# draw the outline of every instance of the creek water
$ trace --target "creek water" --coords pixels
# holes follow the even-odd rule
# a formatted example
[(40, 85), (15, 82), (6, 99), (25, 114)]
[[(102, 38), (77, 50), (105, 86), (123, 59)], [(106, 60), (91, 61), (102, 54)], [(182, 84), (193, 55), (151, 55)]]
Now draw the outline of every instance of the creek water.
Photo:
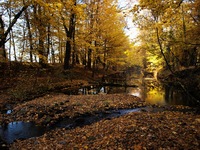
[[(149, 79), (137, 78), (129, 78), (129, 84), (137, 85), (137, 87), (126, 87), (128, 86), (123, 87), (117, 86), (118, 87), (112, 86), (94, 86), (84, 87), (70, 91), (68, 94), (77, 94), (81, 95), (94, 94), (105, 94), (126, 93), (132, 95), (137, 96), (143, 99), (147, 102), (152, 104), (169, 105), (187, 105), (191, 104), (190, 97), (186, 95), (181, 89), (173, 87), (168, 85), (164, 85), (158, 82), (154, 78)], [(11, 143), (17, 139), (25, 139), (39, 136), (43, 135), (46, 131), (57, 128), (64, 128), (69, 129), (94, 123), (103, 119), (109, 119), (114, 117), (118, 117), (131, 112), (139, 111), (146, 108), (135, 108), (133, 109), (112, 110), (105, 112), (100, 112), (93, 115), (86, 115), (79, 117), (71, 119), (67, 118), (59, 122), (50, 128), (38, 126), (31, 122), (13, 122), (8, 124), (4, 126), (0, 126), (0, 136), (2, 140), (8, 143)], [(12, 110), (8, 110), (7, 113), (8, 114), (12, 113)]]
[(31, 122), (24, 122), (21, 121), (17, 122), (12, 122), (7, 125), (2, 127), (1, 125), (0, 130), (0, 135), (3, 141), (5, 141), (7, 143), (12, 143), (14, 140), (19, 139), (25, 139), (42, 135), (46, 132), (46, 128), (40, 126), (36, 126), (35, 123)]
[(94, 94), (108, 94), (125, 93), (131, 95), (133, 95), (139, 97), (147, 102), (151, 104), (168, 105), (178, 105), (195, 106), (196, 102), (191, 101), (191, 97), (184, 91), (179, 87), (175, 87), (171, 85), (167, 84), (163, 84), (153, 78), (139, 79), (135, 79), (135, 78), (129, 80), (129, 85), (133, 84), (137, 86), (138, 87), (126, 86), (95, 86), (85, 87), (75, 90), (71, 93), (69, 94), (77, 94), (81, 95)]
[(49, 127), (38, 126), (34, 124), (36, 123), (30, 122), (21, 122), (23, 121), (16, 122), (12, 122), (4, 126), (0, 126), (0, 136), (3, 141), (9, 144), (13, 142), (18, 139), (22, 140), (25, 139), (33, 137), (41, 136), (42, 135), (46, 132), (54, 129), (57, 128), (74, 129), (72, 128), (80, 127), (91, 124), (95, 122), (99, 121), (103, 119), (109, 119), (117, 117), (124, 115), (128, 113), (140, 111), (141, 110), (146, 108), (135, 108), (133, 109), (128, 109), (110, 110), (102, 112), (97, 112), (94, 114), (88, 114), (81, 116), (73, 118), (66, 118), (53, 125)]

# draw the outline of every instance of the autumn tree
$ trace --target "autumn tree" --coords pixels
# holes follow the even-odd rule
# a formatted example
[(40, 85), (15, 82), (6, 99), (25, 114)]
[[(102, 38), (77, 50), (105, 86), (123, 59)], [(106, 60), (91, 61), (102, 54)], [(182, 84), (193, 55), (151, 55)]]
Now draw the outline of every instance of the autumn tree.
[(123, 17), (121, 14), (120, 10), (118, 9), (116, 1), (111, 0), (107, 1), (93, 0), (89, 0), (84, 2), (87, 4), (86, 11), (86, 19), (85, 21), (86, 23), (84, 27), (85, 31), (85, 46), (84, 50), (85, 56), (84, 58), (87, 66), (89, 68), (102, 65), (105, 69), (115, 64), (119, 64), (124, 61), (123, 55), (125, 57), (124, 53), (127, 47), (126, 46), (130, 45), (128, 38), (125, 35), (124, 30), (125, 22)]
[(198, 64), (197, 63), (199, 47), (198, 44), (199, 34), (195, 35), (191, 35), (191, 30), (196, 29), (194, 30), (198, 31), (197, 27), (198, 23), (196, 23), (198, 19), (198, 14), (195, 8), (199, 7), (198, 1), (185, 1), (181, 0), (177, 1), (168, 0), (162, 1), (163, 0), (155, 1), (140, 0), (138, 5), (133, 8), (134, 20), (135, 24), (139, 27), (141, 31), (147, 30), (146, 35), (150, 37), (151, 41), (146, 41), (146, 38), (144, 37), (141, 38), (142, 43), (148, 45), (150, 44), (150, 47), (148, 47), (148, 51), (157, 54), (157, 57), (161, 56), (164, 60), (167, 67), (172, 71), (181, 67), (179, 66), (185, 66), (185, 67)]
[[(3, 11), (0, 20), (2, 40), (1, 41), (1, 45), (5, 46), (5, 41), (9, 39), (8, 34), (13, 26), (17, 26), (13, 31), (11, 40), (16, 41), (16, 46), (17, 54), (21, 61), (39, 62), (43, 66), (50, 62), (57, 62), (64, 63), (64, 69), (68, 69), (73, 65), (79, 64), (94, 70), (100, 67), (107, 69), (110, 67), (120, 65), (126, 62), (125, 57), (128, 56), (124, 53), (131, 47), (128, 37), (125, 35), (124, 28), (126, 24), (124, 17), (117, 5), (117, 0), (111, 0), (104, 1), (98, 0), (81, 0), (83, 1), (75, 0), (42, 0), (26, 1), (24, 0), (14, 4), (14, 1), (10, 0), (9, 3), (2, 3), (2, 5), (5, 9), (10, 8), (9, 12), (15, 12), (10, 15), (10, 23), (6, 20)], [(10, 42), (9, 48), (13, 49), (12, 45)], [(18, 24), (15, 22), (20, 19)], [(5, 16), (9, 16), (7, 12)], [(5, 27), (9, 27), (6, 30)], [(5, 48), (1, 49), (5, 51)]]
[(1, 59), (7, 59), (5, 47), (5, 45), (8, 40), (8, 36), (11, 31), (13, 27), (16, 23), (17, 21), (25, 10), (27, 9), (28, 5), (28, 4), (23, 5), (22, 3), (21, 5), (22, 7), (21, 8), (17, 5), (18, 6), (14, 6), (17, 8), (13, 8), (14, 16), (10, 19), (12, 19), (8, 24), (6, 29), (6, 22), (5, 24), (6, 20), (5, 19), (7, 14), (5, 13), (7, 12), (5, 12), (8, 7), (12, 7), (11, 4), (13, 4), (13, 1), (11, 0), (7, 2), (1, 2), (1, 9), (2, 7), (0, 14), (0, 55), (4, 57)]

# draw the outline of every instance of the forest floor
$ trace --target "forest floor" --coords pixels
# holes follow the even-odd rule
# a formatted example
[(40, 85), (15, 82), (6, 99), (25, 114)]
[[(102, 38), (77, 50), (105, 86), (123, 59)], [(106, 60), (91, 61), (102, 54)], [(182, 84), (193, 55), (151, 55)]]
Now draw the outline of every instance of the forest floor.
[(174, 111), (164, 111), (155, 113), (151, 112), (135, 112), (122, 116), (118, 118), (110, 119), (105, 119), (87, 126), (82, 127), (78, 127), (74, 129), (68, 130), (64, 129), (57, 129), (49, 132), (40, 137), (33, 138), (25, 140), (18, 140), (11, 145), (10, 148), (15, 150), (20, 149), (36, 149), (34, 150), (42, 149), (64, 149), (68, 150), (83, 149), (114, 149), (118, 150), (123, 149), (132, 149), (136, 150), (155, 149), (163, 150), (170, 149), (191, 149), (195, 150), (199, 149), (200, 145), (200, 115), (196, 115), (190, 111), (186, 113)]
[[(120, 94), (77, 95), (70, 95), (64, 94), (67, 90), (72, 90), (78, 87), (96, 84), (102, 79), (102, 73), (96, 71), (93, 79), (91, 71), (87, 71), (83, 68), (74, 69), (61, 73), (58, 67), (51, 71), (45, 70), (37, 72), (35, 69), (27, 71), (22, 69), (19, 74), (12, 76), (12, 75), (0, 78), (2, 84), (0, 86), (0, 104), (1, 108), (0, 123), (2, 126), (14, 121), (34, 121), (37, 125), (50, 126), (65, 118), (75, 118), (78, 116), (91, 115), (100, 112), (105, 112), (114, 109), (114, 110), (126, 108), (150, 108), (148, 109), (141, 109), (141, 111), (131, 113), (115, 118), (107, 118), (92, 124), (72, 129), (63, 128), (59, 128), (49, 131), (42, 136), (23, 140), (17, 140), (13, 143), (8, 145), (4, 142), (0, 142), (0, 148), (17, 150), (22, 149), (64, 149), (68, 150), (75, 149), (134, 149), (138, 150), (147, 149), (199, 149), (200, 145), (200, 113), (198, 109), (185, 106), (161, 106), (148, 104), (139, 98), (130, 95)], [(5, 109), (12, 109), (12, 113), (5, 115)], [(83, 122), (79, 121), (80, 125)]]

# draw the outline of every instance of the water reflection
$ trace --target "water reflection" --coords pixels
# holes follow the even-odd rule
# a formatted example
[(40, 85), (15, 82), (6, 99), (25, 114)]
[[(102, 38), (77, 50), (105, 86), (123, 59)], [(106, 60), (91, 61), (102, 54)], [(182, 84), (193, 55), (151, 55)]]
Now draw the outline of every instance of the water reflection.
[(196, 104), (191, 100), (192, 98), (179, 87), (175, 87), (170, 85), (165, 84), (161, 84), (161, 83), (155, 80), (144, 80), (142, 86), (141, 84), (140, 88), (133, 88), (129, 89), (128, 94), (129, 92), (132, 96), (133, 95), (137, 96), (143, 99), (147, 102), (151, 104), (168, 105), (182, 105), (193, 106)]
[(151, 90), (150, 90), (143, 94), (145, 95), (144, 98), (146, 102), (153, 104), (165, 105), (166, 103), (164, 98), (165, 94), (164, 96), (164, 91), (161, 91), (156, 88)]
[(12, 122), (7, 125), (3, 126), (0, 126), (0, 136), (2, 139), (8, 143), (12, 143), (14, 140), (19, 139), (27, 139), (27, 138), (39, 136), (45, 133), (45, 129), (43, 127), (37, 126), (33, 123), (31, 122)]
[(80, 127), (94, 123), (103, 119), (109, 119), (117, 117), (119, 117), (128, 113), (140, 111), (145, 108), (135, 108), (131, 109), (110, 110), (102, 112), (97, 112), (94, 114), (88, 114), (81, 116), (73, 118), (66, 118), (60, 121), (54, 125), (49, 128), (47, 128), (40, 126), (36, 126), (35, 123), (31, 122), (13, 122), (8, 124), (3, 127), (0, 126), (0, 138), (4, 141), (10, 144), (11, 143), (18, 139), (25, 139), (33, 137), (41, 136), (42, 135), (46, 132), (56, 128), (63, 128), (70, 129), (78, 127)]
[(7, 110), (6, 114), (11, 114), (12, 112), (12, 110)]
[(127, 87), (125, 87), (121, 86), (123, 87), (116, 86), (118, 87), (114, 86), (95, 86), (97, 87), (93, 86), (89, 86), (91, 87), (83, 87), (78, 90), (77, 94), (80, 95), (89, 95), (104, 94), (111, 94), (122, 93), (126, 93), (127, 89)]
[(131, 83), (138, 86), (139, 87), (131, 87), (107, 86), (103, 86), (99, 87), (98, 85), (97, 87), (93, 86), (80, 88), (78, 92), (79, 95), (98, 94), (115, 94), (124, 93), (132, 95), (139, 97), (147, 102), (151, 104), (168, 105), (183, 105), (192, 106), (194, 105), (191, 100), (191, 97), (186, 94), (181, 88), (174, 87), (169, 85), (164, 85), (152, 78), (152, 79), (145, 80), (147, 79), (138, 79), (132, 78), (131, 77), (130, 82)]
[(142, 98), (143, 98), (142, 93), (142, 92), (141, 88), (127, 88), (127, 93), (129, 93), (131, 95), (136, 96)]
[(193, 100), (192, 102), (192, 97), (182, 90), (171, 86), (165, 86), (165, 99), (166, 103), (173, 105), (177, 105), (178, 104), (190, 106), (195, 106), (196, 103)]
[(74, 118), (66, 118), (56, 124), (55, 125), (56, 128), (63, 128), (70, 129), (78, 127), (83, 127), (81, 126), (89, 125), (93, 123), (97, 122), (103, 119), (109, 119), (119, 117), (126, 114), (133, 112), (138, 112), (142, 110), (140, 109), (148, 109), (146, 108), (134, 108), (132, 109), (122, 109), (114, 110), (110, 110), (103, 112), (96, 112), (96, 113), (92, 115), (90, 114), (81, 116)]

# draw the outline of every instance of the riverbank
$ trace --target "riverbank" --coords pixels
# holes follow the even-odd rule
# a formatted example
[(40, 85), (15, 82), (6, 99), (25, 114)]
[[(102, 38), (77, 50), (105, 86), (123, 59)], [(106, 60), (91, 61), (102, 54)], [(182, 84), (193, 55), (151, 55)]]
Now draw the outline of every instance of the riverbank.
[[(134, 96), (125, 94), (109, 94), (101, 93), (97, 95), (67, 95), (67, 92), (74, 89), (78, 89), (83, 86), (90, 86), (96, 84), (102, 79), (104, 72), (95, 72), (95, 78), (92, 77), (92, 71), (80, 67), (64, 72), (58, 68), (41, 70), (36, 74), (34, 74), (37, 69), (25, 74), (23, 71), (14, 77), (0, 79), (5, 83), (1, 85), (1, 96), (2, 107), (7, 111), (1, 111), (0, 118), (1, 127), (6, 129), (8, 124), (16, 121), (32, 122), (36, 123), (36, 126), (52, 127), (57, 123), (67, 118), (74, 120), (81, 126), (56, 128), (46, 131), (38, 137), (33, 137), (29, 139), (19, 139), (10, 144), (1, 143), (1, 149), (64, 149), (68, 150), (73, 149), (197, 149), (200, 145), (200, 127), (199, 129), (200, 119), (199, 110), (195, 108), (191, 108), (187, 106), (163, 106), (147, 104), (144, 100)], [(110, 110), (116, 110), (115, 113), (119, 113), (118, 118), (103, 118), (99, 121), (86, 125), (82, 125), (89, 116), (100, 114), (107, 114), (111, 112)], [(128, 108), (142, 108), (125, 115), (120, 115), (119, 109), (125, 109)], [(82, 115), (86, 118), (80, 119)], [(18, 130), (15, 134), (20, 134)], [(6, 105), (10, 102), (10, 106)]]
[(172, 85), (181, 87), (184, 91), (190, 95), (191, 95), (191, 100), (195, 101), (200, 104), (200, 71), (200, 67), (198, 66), (194, 67), (184, 68), (183, 69), (176, 71), (173, 72), (173, 73), (168, 70), (161, 70), (158, 74), (158, 76), (157, 76), (160, 81), (168, 83)]
[(33, 64), (26, 63), (28, 64), (13, 63), (0, 77), (0, 107), (1, 111), (6, 111), (7, 109), (11, 109), (17, 104), (25, 102), (33, 99), (39, 97), (43, 96), (49, 93), (67, 93), (73, 90), (81, 87), (93, 85), (97, 84), (101, 82), (102, 76), (107, 73), (103, 70), (95, 71), (95, 74), (93, 74), (92, 70), (86, 69), (82, 66), (77, 66), (70, 70), (65, 71), (62, 69), (62, 65), (57, 64), (57, 65), (46, 67), (48, 68), (42, 68), (36, 64), (32, 63)]
[(121, 94), (115, 94), (85, 95), (71, 95), (71, 96), (63, 94), (49, 94), (42, 97), (34, 99), (30, 101), (17, 105), (12, 109), (12, 113), (8, 114), (3, 114), (0, 116), (1, 124), (7, 124), (11, 122), (21, 121), (30, 122), (35, 122), (37, 125), (50, 126), (64, 118), (74, 118), (82, 115), (89, 114), (94, 114), (98, 112), (103, 112), (107, 110), (115, 110), (120, 109), (131, 108), (146, 107), (146, 102), (137, 97), (129, 95)]
[(64, 149), (68, 150), (75, 149), (138, 149), (136, 150), (153, 149), (199, 149), (200, 139), (200, 115), (196, 114), (193, 112), (171, 111), (153, 112), (143, 112), (134, 112), (118, 118), (110, 119), (105, 119), (96, 123), (82, 127), (78, 127), (74, 129), (70, 130), (62, 129), (58, 129), (49, 132), (40, 137), (33, 138), (21, 141), (22, 140), (18, 140), (9, 146), (13, 150), (22, 149)]
[[(108, 113), (110, 112), (107, 110), (117, 110), (123, 108), (141, 108), (140, 111), (133, 112), (116, 118), (106, 118), (94, 123), (74, 128), (56, 128), (47, 132), (43, 135), (39, 137), (34, 137), (24, 140), (20, 139), (9, 145), (6, 147), (13, 150), (22, 149), (64, 149), (68, 150), (73, 149), (197, 149), (200, 145), (200, 126), (199, 128), (200, 120), (200, 115), (198, 110), (187, 106), (163, 106), (147, 104), (139, 98), (129, 95), (122, 94), (84, 95), (86, 96), (76, 95), (71, 96), (62, 94), (58, 94), (56, 95), (47, 95), (16, 106), (11, 114), (7, 114), (7, 122), (16, 121), (34, 121), (37, 125), (42, 124), (50, 127), (55, 123), (65, 118), (76, 118), (82, 116), (87, 116), (101, 112)], [(79, 119), (78, 122), (81, 126), (84, 120)]]

